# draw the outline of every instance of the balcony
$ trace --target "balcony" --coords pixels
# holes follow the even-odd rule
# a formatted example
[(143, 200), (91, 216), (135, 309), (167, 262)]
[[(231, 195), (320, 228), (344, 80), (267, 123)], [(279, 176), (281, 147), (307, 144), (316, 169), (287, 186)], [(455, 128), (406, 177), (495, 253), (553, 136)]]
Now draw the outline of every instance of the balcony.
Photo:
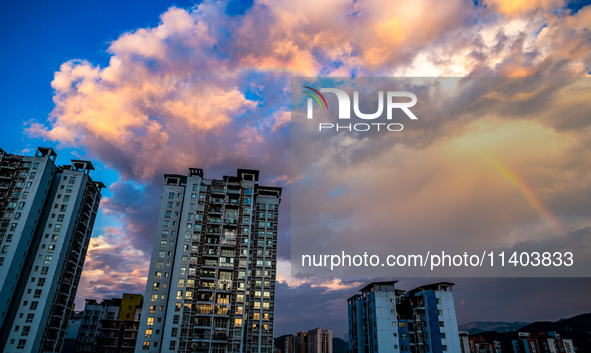
[(221, 195), (225, 194), (225, 189), (221, 187), (212, 187), (211, 190), (211, 194), (216, 194), (218, 195), (223, 194)]

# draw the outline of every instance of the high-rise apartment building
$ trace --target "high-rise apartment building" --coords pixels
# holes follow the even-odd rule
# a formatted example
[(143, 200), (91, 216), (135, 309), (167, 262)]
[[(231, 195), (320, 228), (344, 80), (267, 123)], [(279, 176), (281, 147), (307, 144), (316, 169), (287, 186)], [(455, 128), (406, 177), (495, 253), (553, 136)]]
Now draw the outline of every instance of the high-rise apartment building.
[(374, 282), (361, 289), (361, 293), (348, 299), (349, 330), (349, 343), (351, 352), (455, 352), (460, 353), (460, 342), (457, 325), (453, 295), (451, 291), (452, 283), (443, 282), (419, 287), (407, 292), (395, 289), (396, 280), (387, 282)]
[(72, 160), (72, 164), (60, 167), (55, 165), (57, 154), (50, 148), (38, 148), (33, 156), (9, 154), (0, 149), (0, 350), (4, 352), (60, 352), (77, 289), (101, 196), (100, 191), (104, 185), (91, 179), (88, 172), (94, 169), (90, 161)]
[(274, 310), (278, 211), (282, 188), (258, 185), (259, 170), (238, 169), (236, 176), (225, 176), (220, 180), (203, 178), (203, 170), (191, 168), (187, 176), (167, 174), (156, 229), (156, 235), (148, 277), (136, 351), (159, 352), (244, 352), (273, 353)]
[(312, 330), (299, 332), (295, 335), (289, 335), (285, 337), (283, 351), (286, 353), (333, 353), (332, 338), (332, 329), (323, 330), (323, 329), (319, 327)]
[(332, 329), (323, 330), (323, 329), (319, 327), (308, 331), (308, 353), (333, 353), (332, 342)]

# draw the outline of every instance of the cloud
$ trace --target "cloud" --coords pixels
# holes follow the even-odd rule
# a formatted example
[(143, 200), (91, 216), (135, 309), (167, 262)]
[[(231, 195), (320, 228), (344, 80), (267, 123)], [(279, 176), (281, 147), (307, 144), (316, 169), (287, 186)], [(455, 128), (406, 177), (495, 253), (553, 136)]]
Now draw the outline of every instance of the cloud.
[[(589, 248), (584, 237), (570, 237), (566, 234), (591, 225), (589, 214), (589, 152), (580, 147), (588, 143), (589, 122), (583, 122), (591, 107), (588, 103), (589, 81), (585, 79), (473, 79), (405, 80), (405, 86), (417, 93), (422, 104), (412, 111), (421, 118), (415, 121), (403, 120), (405, 128), (402, 132), (338, 132), (316, 133), (317, 123), (294, 121), (292, 168), (295, 180), (292, 184), (292, 249), (294, 276), (342, 276), (386, 275), (391, 267), (340, 267), (333, 271), (328, 267), (302, 267), (302, 255), (354, 255), (359, 254), (380, 255), (383, 262), (390, 255), (417, 254), (445, 250), (447, 254), (475, 254), (506, 248), (528, 240), (531, 251), (556, 251), (569, 248), (580, 258), (585, 258)], [(405, 275), (437, 275), (428, 269), (408, 268), (401, 269)], [(532, 272), (511, 271), (526, 276), (559, 274), (553, 271), (529, 268)], [(560, 268), (562, 274), (583, 275), (586, 264), (582, 261), (579, 268)], [(448, 268), (438, 274), (460, 274), (455, 268)], [(481, 274), (496, 275), (489, 271), (479, 270)], [(360, 88), (365, 81), (356, 79)], [(545, 243), (552, 239), (552, 247)]]
[[(189, 10), (172, 7), (162, 14), (158, 26), (126, 32), (108, 46), (109, 64), (103, 68), (83, 59), (63, 62), (52, 83), (55, 107), (47, 122), (28, 122), (27, 134), (85, 151), (88, 159), (97, 159), (118, 172), (120, 179), (110, 187), (111, 197), (103, 199), (101, 210), (121, 223), (93, 239), (79, 296), (113, 295), (116, 291), (141, 290), (154, 235), (154, 225), (164, 173), (185, 173), (188, 167), (205, 168), (206, 177), (217, 177), (240, 166), (261, 169), (263, 182), (286, 187), (282, 208), (279, 257), (289, 259), (290, 178), (291, 144), (289, 116), (290, 77), (295, 76), (589, 76), (591, 57), (590, 35), (591, 7), (585, 7), (573, 14), (557, 1), (523, 2), (488, 1), (476, 4), (455, 0), (443, 3), (431, 0), (407, 2), (359, 1), (260, 1), (238, 16), (227, 16), (224, 2), (205, 1)], [(385, 141), (375, 147), (385, 147), (377, 160), (368, 159), (373, 149), (361, 148), (351, 156), (351, 168), (342, 172), (351, 179), (340, 180), (335, 170), (326, 174), (325, 184), (318, 184), (318, 195), (329, 194), (339, 185), (383, 172), (380, 167), (393, 160), (402, 162), (407, 172), (422, 176), (392, 188), (407, 203), (391, 215), (398, 232), (417, 233), (408, 224), (418, 206), (427, 205), (434, 218), (429, 230), (458, 221), (448, 217), (453, 212), (464, 212), (471, 222), (452, 225), (466, 234), (484, 229), (492, 232), (508, 227), (506, 218), (517, 215), (546, 231), (543, 223), (520, 196), (491, 171), (459, 175), (451, 167), (437, 163), (448, 151), (455, 166), (474, 161), (461, 147), (463, 141), (492, 139), (498, 129), (480, 121), (465, 122), (453, 119), (416, 130), (425, 146), (414, 145), (410, 138), (396, 147)], [(528, 150), (509, 158), (514, 165), (539, 161), (548, 155), (550, 161), (524, 177), (542, 186), (543, 201), (576, 229), (587, 224), (580, 206), (589, 200), (587, 162), (567, 156), (589, 145), (584, 138), (571, 136), (587, 128), (583, 112), (555, 116), (545, 115), (504, 129), (528, 129), (528, 138), (539, 143), (547, 138), (550, 143), (539, 151)], [(342, 280), (317, 286), (299, 281), (280, 285), (278, 295), (301, 301), (311, 296), (331, 305), (316, 305), (344, 321), (339, 296)], [(312, 206), (309, 211), (332, 208), (335, 214), (326, 214), (319, 229), (329, 237), (352, 213), (346, 201), (354, 192)], [(513, 203), (499, 214), (496, 224), (483, 224), (489, 217), (486, 209), (470, 208), (470, 194), (491, 197), (490, 209)], [(449, 205), (429, 205), (432, 192), (449, 198)], [(494, 151), (508, 156), (523, 147), (514, 144)], [(421, 157), (433, 164), (425, 167), (417, 159), (420, 147), (427, 151)], [(388, 202), (386, 193), (374, 197), (385, 207)], [(370, 210), (375, 204), (372, 199), (360, 198)], [(576, 205), (565, 194), (575, 195), (581, 204)], [(490, 189), (481, 189), (483, 180)], [(338, 325), (334, 319), (325, 325)]]
[(83, 299), (95, 299), (99, 300), (107, 298), (120, 297), (122, 293), (139, 293), (143, 295), (147, 278), (146, 253), (137, 249), (121, 229), (108, 227), (104, 229), (101, 235), (91, 238), (77, 295), (76, 302), (78, 309), (82, 309)]
[(512, 1), (508, 0), (486, 0), (484, 3), (503, 15), (514, 16), (539, 10), (542, 11), (555, 10), (560, 8), (564, 5), (564, 1), (560, 0), (539, 0), (535, 1), (523, 0)]

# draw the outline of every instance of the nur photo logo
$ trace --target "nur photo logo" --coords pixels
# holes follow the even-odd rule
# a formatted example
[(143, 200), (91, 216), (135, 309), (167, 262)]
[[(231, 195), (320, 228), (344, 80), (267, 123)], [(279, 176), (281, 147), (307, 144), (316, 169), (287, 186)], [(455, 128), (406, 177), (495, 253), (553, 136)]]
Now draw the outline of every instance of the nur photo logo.
[[(403, 91), (386, 91), (384, 100), (384, 91), (378, 91), (378, 101), (377, 110), (372, 113), (365, 113), (361, 112), (360, 106), (363, 102), (359, 95), (359, 91), (354, 91), (352, 105), (355, 118), (366, 120), (374, 120), (383, 116), (385, 108), (387, 120), (393, 120), (393, 112), (396, 108), (402, 110), (409, 119), (414, 120), (419, 120), (409, 108), (415, 106), (417, 102), (417, 97), (414, 93)], [(309, 86), (302, 86), (305, 90), (302, 92), (310, 96), (307, 99), (307, 119), (310, 120), (314, 119), (314, 100), (318, 103), (321, 110), (328, 109), (328, 105), (323, 93), (334, 93), (338, 100), (338, 120), (351, 120), (351, 99), (348, 93), (341, 89), (333, 88), (321, 88), (318, 90)], [(345, 124), (333, 123), (318, 123), (318, 130), (320, 132), (329, 130), (340, 131), (354, 131), (363, 132), (372, 130), (381, 131), (403, 131), (403, 125), (399, 123), (385, 123), (375, 122), (373, 123), (354, 123)], [(411, 101), (403, 102), (397, 101), (401, 98), (407, 98)]]

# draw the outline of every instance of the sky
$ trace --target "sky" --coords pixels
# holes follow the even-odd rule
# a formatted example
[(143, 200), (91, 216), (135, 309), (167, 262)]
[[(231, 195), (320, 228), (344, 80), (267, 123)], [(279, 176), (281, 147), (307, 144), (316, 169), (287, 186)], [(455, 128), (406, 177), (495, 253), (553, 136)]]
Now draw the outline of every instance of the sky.
[[(291, 278), (290, 258), (291, 144), (291, 77), (465, 77), (589, 77), (591, 73), (591, 7), (586, 2), (553, 0), (527, 1), (488, 0), (484, 1), (309, 1), (262, 1), (248, 2), (124, 1), (1, 2), (0, 11), (2, 27), (0, 59), (1, 148), (12, 153), (29, 153), (39, 146), (55, 147), (60, 165), (72, 158), (91, 159), (97, 169), (90, 176), (106, 184), (76, 301), (80, 309), (85, 298), (119, 297), (124, 292), (143, 293), (164, 173), (185, 173), (189, 167), (204, 168), (206, 177), (217, 178), (241, 168), (261, 169), (261, 183), (284, 187), (280, 217), (276, 335), (319, 327), (332, 328), (338, 338), (346, 334), (346, 300), (370, 278)], [(485, 131), (501, 132), (502, 137), (525, 131), (524, 139), (545, 146), (546, 150), (520, 150), (521, 146), (509, 146), (506, 152), (519, 151), (511, 161), (514, 167), (530, 160), (532, 167), (519, 170), (548, 212), (558, 215), (568, 234), (577, 234), (588, 244), (590, 207), (588, 141), (589, 124), (584, 115), (515, 120), (508, 125), (488, 126), (481, 120), (474, 120), (457, 135), (449, 130), (453, 123), (431, 132), (430, 146), (452, 148), (458, 144), (482, 141)], [(444, 278), (456, 283), (455, 296), (459, 324), (474, 321), (519, 321), (554, 320), (591, 311), (588, 298), (591, 282), (588, 278), (511, 279), (507, 278)], [(547, 225), (509, 187), (499, 187), (498, 202), (512, 199), (531, 228), (543, 233)], [(407, 141), (400, 155), (392, 145), (379, 156), (412, 159), (419, 147)], [(425, 283), (425, 278), (397, 278), (403, 290)], [(424, 190), (435, 190), (444, 185), (435, 178), (421, 180)], [(442, 150), (426, 146), (419, 150), (435, 162)], [(551, 160), (536, 168), (534, 162), (550, 154)], [(474, 210), (474, 215), (485, 228), (487, 218)], [(357, 163), (347, 163), (349, 173), (359, 170)], [(455, 185), (463, 196), (474, 191)], [(468, 157), (455, 153), (457, 163)], [(444, 165), (437, 172), (451, 173)], [(438, 164), (425, 163), (430, 169)]]

